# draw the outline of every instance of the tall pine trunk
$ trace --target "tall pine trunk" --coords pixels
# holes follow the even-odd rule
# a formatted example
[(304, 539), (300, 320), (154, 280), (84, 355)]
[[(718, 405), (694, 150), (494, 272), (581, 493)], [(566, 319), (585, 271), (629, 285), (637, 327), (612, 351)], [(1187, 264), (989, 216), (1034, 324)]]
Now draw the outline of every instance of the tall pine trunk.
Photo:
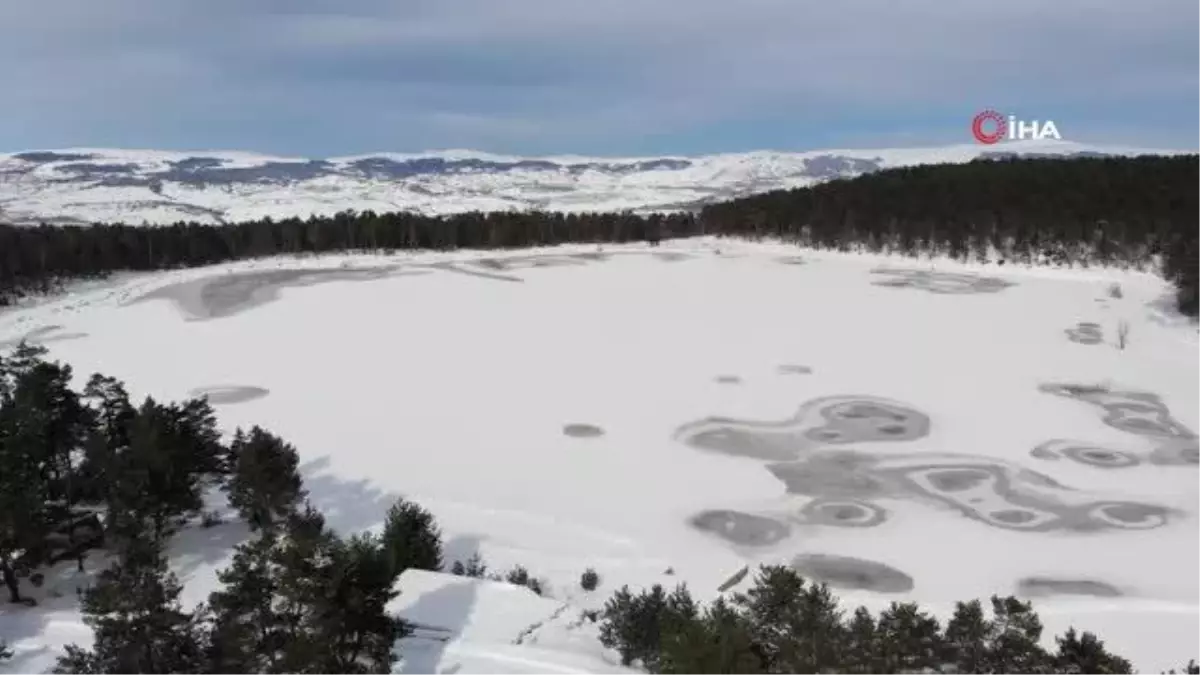
[(10, 594), (10, 602), (15, 603), (22, 603), (23, 599), (20, 595), (19, 581), (10, 561), (6, 559), (0, 559), (0, 575), (2, 575), (4, 584), (7, 586)]

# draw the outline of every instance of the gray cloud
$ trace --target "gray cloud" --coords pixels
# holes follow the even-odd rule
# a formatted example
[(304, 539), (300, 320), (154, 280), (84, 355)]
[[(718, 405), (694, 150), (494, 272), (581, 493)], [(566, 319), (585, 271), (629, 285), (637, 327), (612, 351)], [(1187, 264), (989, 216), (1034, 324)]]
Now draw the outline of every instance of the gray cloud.
[(1195, 145), (1198, 5), (1180, 0), (1012, 0), (1002, 3), (964, 3), (941, 0), (846, 0), (832, 4), (786, 0), (440, 0), (205, 0), (45, 0), (0, 3), (0, 63), (0, 90), (20, 136), (0, 138), (9, 146), (23, 137), (61, 143), (188, 144), (189, 132), (199, 146), (222, 142), (281, 150), (294, 135), (297, 153), (314, 134), (329, 139), (326, 147), (373, 145), (374, 149), (477, 145), (530, 150), (619, 147), (622, 139), (693, 132), (738, 135), (738, 126), (787, 117), (795, 124), (832, 124), (852, 116), (859, 122), (843, 135), (906, 134), (892, 120), (911, 116), (956, 119), (985, 105), (1036, 115), (1068, 117), (1080, 129), (1161, 127), (1164, 106), (1192, 122), (1179, 142)]

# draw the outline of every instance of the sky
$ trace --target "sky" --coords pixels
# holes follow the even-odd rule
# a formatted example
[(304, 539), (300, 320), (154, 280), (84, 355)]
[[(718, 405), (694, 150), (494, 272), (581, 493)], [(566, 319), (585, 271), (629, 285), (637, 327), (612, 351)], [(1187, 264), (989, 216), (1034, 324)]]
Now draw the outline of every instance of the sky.
[(5, 0), (0, 3), (0, 151), (78, 147), (109, 147), (190, 150), (240, 149), (290, 156), (325, 157), (373, 152), (465, 148), (508, 154), (681, 155), (766, 149), (789, 150), (915, 146), (970, 142), (969, 121), (985, 108), (1027, 120), (1053, 120), (1065, 140), (1192, 150), (1200, 146), (1200, 2), (1188, 0), (389, 0)]

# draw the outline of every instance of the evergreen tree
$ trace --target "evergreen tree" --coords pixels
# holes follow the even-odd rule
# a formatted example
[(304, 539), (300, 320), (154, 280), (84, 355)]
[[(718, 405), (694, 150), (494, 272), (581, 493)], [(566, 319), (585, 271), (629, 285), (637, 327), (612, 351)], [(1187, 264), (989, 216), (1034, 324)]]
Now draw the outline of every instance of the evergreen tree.
[(40, 469), (41, 475), (38, 484), (46, 490), (43, 495), (48, 515), (48, 529), (66, 522), (67, 549), (76, 553), (80, 571), (83, 565), (82, 551), (75, 546), (75, 527), (69, 523), (75, 516), (74, 507), (79, 499), (77, 458), (91, 427), (90, 411), (85, 407), (77, 393), (71, 389), (72, 370), (69, 365), (43, 360), (39, 357), (15, 377), (12, 389), (11, 404), (15, 406), (30, 443), (25, 447), (34, 454), (32, 460)]
[(282, 672), (315, 673), (335, 672), (344, 673), (389, 672), (394, 661), (394, 643), (409, 631), (405, 623), (386, 612), (385, 607), (396, 595), (389, 557), (379, 541), (368, 535), (360, 535), (343, 542), (325, 527), (324, 520), (312, 507), (292, 518), (287, 534), (271, 554), (271, 565), (279, 569), (275, 604), (283, 628), (280, 653), (276, 666)]
[(755, 642), (763, 646), (772, 672), (819, 672), (837, 667), (842, 663), (846, 639), (842, 616), (836, 599), (825, 584), (810, 585), (792, 568), (774, 565), (761, 567), (754, 584), (746, 593), (734, 595), (734, 604), (744, 610), (753, 630)]
[(209, 603), (213, 617), (212, 637), (207, 657), (212, 673), (262, 673), (279, 672), (279, 663), (287, 647), (288, 632), (275, 606), (279, 571), (270, 564), (277, 541), (272, 536), (262, 536), (238, 546), (230, 567), (217, 573), (222, 588), (210, 594)]
[(1104, 643), (1093, 634), (1085, 631), (1080, 636), (1072, 626), (1064, 635), (1055, 638), (1058, 648), (1053, 658), (1055, 672), (1077, 674), (1100, 674), (1133, 673), (1132, 666), (1128, 660), (1108, 652), (1104, 647)]
[(754, 642), (752, 627), (744, 616), (722, 598), (717, 598), (697, 620), (681, 621), (675, 630), (670, 631), (662, 637), (661, 655), (657, 661), (658, 673), (767, 673), (768, 663), (763, 649)]
[(388, 552), (375, 537), (363, 534), (355, 536), (335, 547), (331, 562), (327, 592), (318, 608), (317, 639), (331, 647), (318, 672), (356, 673), (390, 673), (395, 660), (394, 649), (396, 641), (411, 632), (406, 623), (388, 614), (386, 605), (399, 594), (393, 588), (395, 577), (393, 564)]
[(8, 590), (11, 602), (22, 602), (18, 576), (29, 572), (30, 565), (37, 564), (50, 530), (46, 506), (48, 487), (41, 459), (44, 455), (44, 447), (36, 426), (30, 423), (32, 415), (27, 405), (16, 402), (11, 390), (0, 398), (0, 576)]
[(75, 645), (68, 646), (66, 655), (59, 659), (56, 673), (203, 673), (206, 635), (196, 616), (182, 610), (178, 599), (181, 588), (174, 575), (167, 570), (166, 561), (156, 541), (142, 539), (126, 542), (119, 559), (112, 567), (100, 574), (96, 585), (85, 593), (83, 599), (84, 622), (95, 632), (93, 649), (87, 650)]
[(106, 497), (110, 527), (121, 537), (136, 537), (148, 531), (154, 539), (161, 541), (169, 532), (173, 519), (198, 512), (202, 506), (202, 478), (217, 469), (225, 452), (220, 445), (212, 410), (203, 400), (194, 400), (181, 405), (162, 405), (148, 397), (126, 423), (122, 434), (129, 444), (106, 457), (110, 479)]
[(954, 672), (967, 673), (990, 673), (989, 638), (993, 630), (991, 623), (985, 615), (982, 604), (977, 599), (966, 602), (957, 602), (954, 614), (945, 629), (944, 635), (947, 661), (952, 664)]
[(400, 499), (388, 509), (382, 536), (382, 544), (387, 552), (394, 576), (399, 576), (405, 569), (417, 569), (435, 571), (441, 570), (443, 552), (441, 534), (431, 513), (417, 504), (404, 499)]
[(860, 606), (854, 612), (846, 626), (845, 659), (843, 666), (846, 673), (874, 673), (887, 672), (880, 664), (880, 660), (877, 655), (881, 649), (878, 643), (876, 622), (874, 617), (867, 608)]
[(530, 581), (530, 575), (528, 571), (524, 566), (517, 565), (505, 575), (504, 580), (508, 583), (520, 586), (527, 586)]
[(273, 532), (278, 524), (295, 511), (306, 495), (298, 470), (299, 458), (294, 447), (255, 425), (248, 435), (238, 428), (229, 450), (231, 474), (225, 488), (230, 502), (253, 529)]
[(114, 378), (93, 374), (84, 388), (83, 398), (92, 411), (93, 423), (84, 445), (84, 453), (80, 468), (80, 479), (78, 487), (84, 500), (100, 503), (110, 503), (112, 491), (117, 482), (114, 472), (116, 456), (129, 446), (129, 431), (132, 421), (137, 414), (122, 383)]
[(992, 596), (991, 600), (993, 617), (988, 638), (988, 652), (989, 672), (1024, 673), (1044, 672), (1050, 665), (1050, 656), (1040, 645), (1043, 629), (1040, 619), (1029, 602), (1022, 602), (1014, 596), (1004, 597)]
[(690, 624), (698, 615), (698, 609), (685, 586), (679, 586), (669, 595), (660, 584), (655, 584), (650, 589), (634, 596), (627, 586), (622, 586), (606, 604), (601, 614), (602, 622), (599, 638), (603, 645), (617, 650), (623, 665), (628, 666), (639, 660), (649, 672), (658, 672), (661, 665), (663, 637), (673, 634)]
[(915, 603), (893, 603), (880, 614), (876, 629), (876, 642), (880, 659), (878, 672), (921, 672), (938, 669), (942, 664), (944, 650), (940, 625), (936, 618), (920, 610)]
[(600, 582), (600, 577), (594, 568), (588, 568), (581, 574), (580, 584), (581, 588), (586, 591), (592, 591), (596, 589)]

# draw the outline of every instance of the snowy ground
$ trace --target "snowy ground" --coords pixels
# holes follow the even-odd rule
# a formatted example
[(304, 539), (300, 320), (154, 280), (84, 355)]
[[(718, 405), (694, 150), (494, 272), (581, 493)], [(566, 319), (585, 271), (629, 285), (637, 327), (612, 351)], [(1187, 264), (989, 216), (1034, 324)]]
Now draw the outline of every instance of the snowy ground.
[[(622, 584), (686, 583), (703, 599), (746, 564), (789, 561), (837, 585), (847, 606), (916, 599), (943, 613), (955, 600), (1016, 592), (1034, 596), (1049, 635), (1071, 624), (1096, 632), (1144, 671), (1177, 667), (1200, 653), (1197, 431), (1197, 328), (1163, 310), (1167, 286), (1151, 275), (1118, 271), (1026, 269), (808, 252), (781, 245), (688, 240), (650, 248), (577, 246), (529, 251), (276, 259), (121, 279), (80, 289), (68, 296), (0, 314), (0, 342), (29, 335), (75, 366), (80, 380), (97, 370), (122, 378), (133, 394), (175, 399), (208, 390), (226, 428), (260, 423), (299, 447), (308, 489), (333, 526), (344, 531), (378, 527), (388, 505), (401, 494), (433, 510), (444, 530), (451, 559), (479, 551), (494, 570), (520, 563), (548, 582), (549, 600), (506, 587), (419, 574), (402, 577), (398, 610), (433, 627), (406, 646), (408, 671), (549, 672), (617, 670), (578, 616)], [(15, 644), (12, 673), (47, 669), (62, 643), (88, 641), (72, 597), (78, 580), (64, 570), (46, 584), (59, 593), (35, 609), (0, 606), (0, 634)], [(186, 530), (173, 545), (189, 603), (203, 601), (245, 528), (234, 523)], [(584, 594), (577, 581), (587, 566), (601, 572), (601, 588)], [(1126, 349), (1115, 346), (1121, 321), (1130, 325)]]

